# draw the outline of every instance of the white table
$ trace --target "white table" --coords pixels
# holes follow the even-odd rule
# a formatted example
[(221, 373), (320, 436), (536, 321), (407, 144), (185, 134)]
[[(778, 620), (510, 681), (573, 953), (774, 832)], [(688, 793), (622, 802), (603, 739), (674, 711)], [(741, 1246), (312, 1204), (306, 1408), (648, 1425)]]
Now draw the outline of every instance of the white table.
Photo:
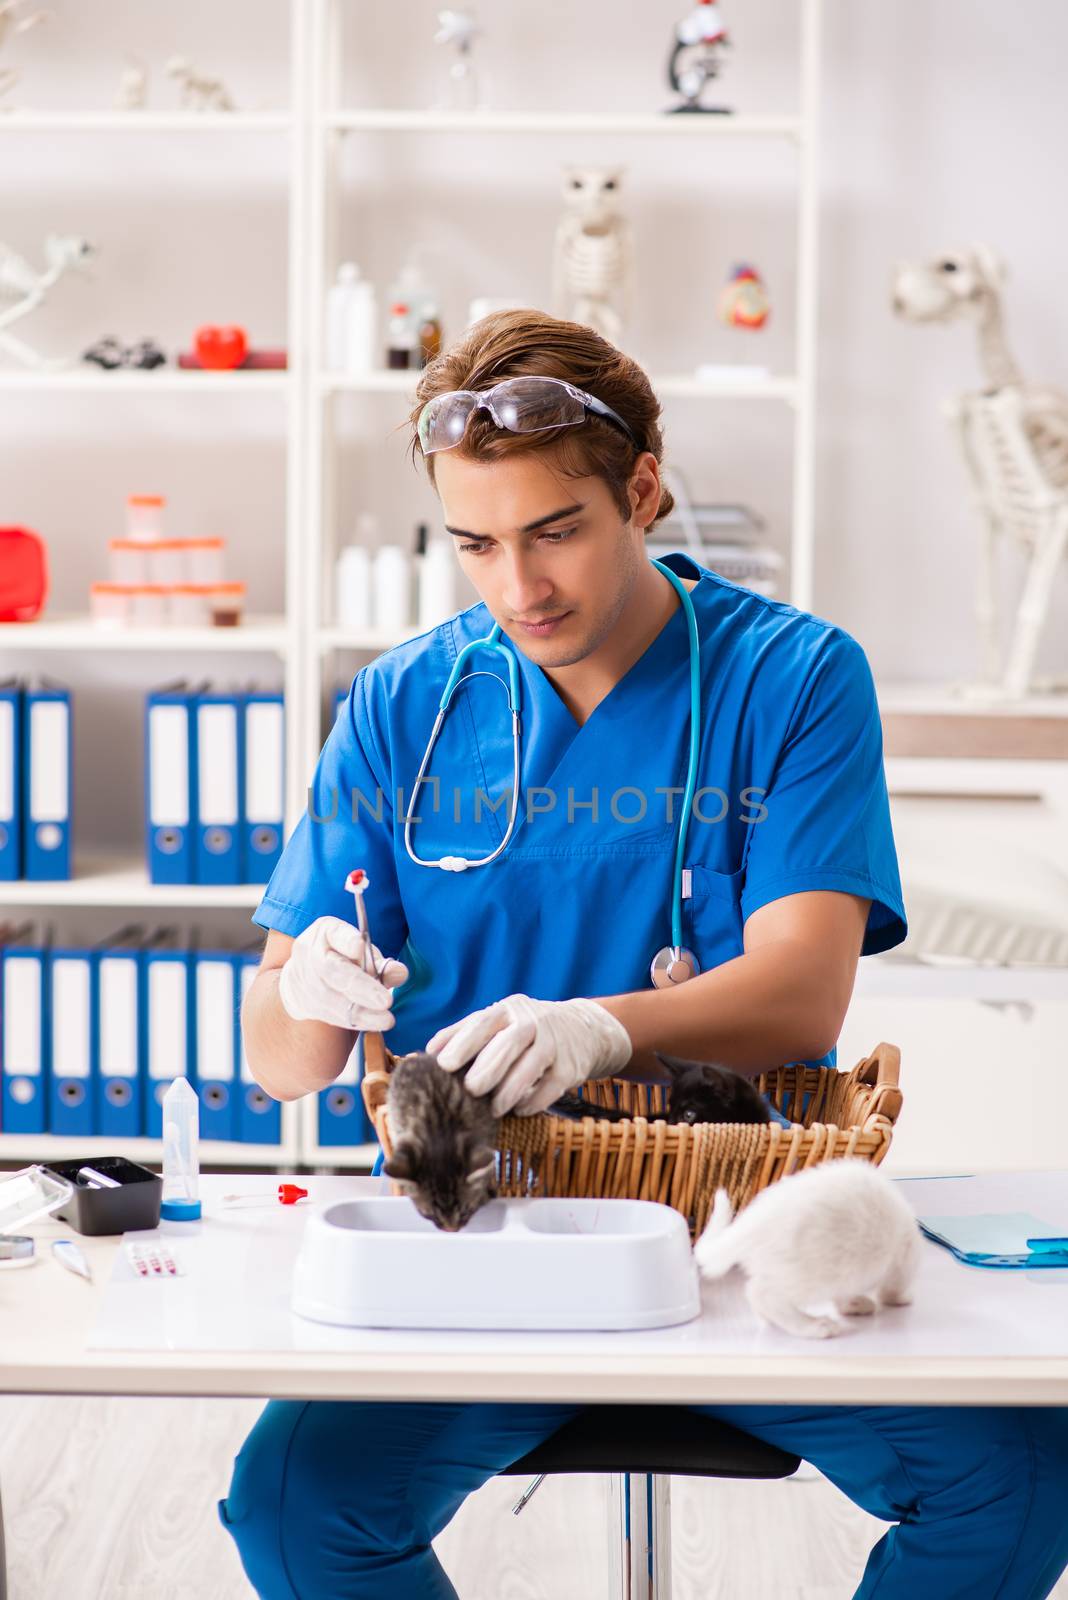
[[(702, 1316), (679, 1327), (635, 1333), (499, 1333), (329, 1329), (292, 1317), (288, 1309), (289, 1280), (307, 1205), (384, 1190), (380, 1179), (306, 1176), (311, 1199), (294, 1208), (223, 1209), (220, 1197), (231, 1191), (272, 1190), (276, 1178), (246, 1174), (203, 1178), (204, 1222), (164, 1225), (190, 1269), (185, 1279), (118, 1287), (120, 1301), (105, 1293), (120, 1242), (113, 1238), (79, 1240), (94, 1272), (90, 1285), (54, 1262), (47, 1241), (71, 1231), (51, 1221), (34, 1225), (42, 1258), (35, 1267), (0, 1273), (0, 1388), (9, 1392), (139, 1394), (355, 1399), (791, 1403), (1068, 1404), (1068, 1271), (994, 1272), (965, 1267), (936, 1245), (925, 1242), (914, 1304), (859, 1321), (849, 1335), (830, 1341), (799, 1340), (758, 1324), (745, 1305), (738, 1276), (705, 1287)], [(963, 1191), (960, 1179), (908, 1180), (901, 1188), (917, 1212), (1027, 1210), (1068, 1226), (1068, 1174), (984, 1175)], [(101, 1314), (133, 1294), (139, 1311), (118, 1323), (130, 1349), (98, 1348), (93, 1342)]]

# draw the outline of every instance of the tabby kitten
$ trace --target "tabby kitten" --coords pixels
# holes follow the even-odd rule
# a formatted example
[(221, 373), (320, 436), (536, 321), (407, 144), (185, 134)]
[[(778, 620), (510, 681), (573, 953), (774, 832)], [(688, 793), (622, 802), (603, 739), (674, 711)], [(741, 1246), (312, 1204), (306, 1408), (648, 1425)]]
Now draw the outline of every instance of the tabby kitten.
[(455, 1232), (462, 1228), (482, 1205), (494, 1197), (497, 1191), (495, 1153), (497, 1121), (492, 1115), (490, 1097), (472, 1095), (465, 1088), (466, 1069), (446, 1072), (432, 1055), (415, 1051), (399, 1059), (390, 1075), (387, 1105), (393, 1153), (382, 1169), (411, 1199), (418, 1212), (444, 1231)]

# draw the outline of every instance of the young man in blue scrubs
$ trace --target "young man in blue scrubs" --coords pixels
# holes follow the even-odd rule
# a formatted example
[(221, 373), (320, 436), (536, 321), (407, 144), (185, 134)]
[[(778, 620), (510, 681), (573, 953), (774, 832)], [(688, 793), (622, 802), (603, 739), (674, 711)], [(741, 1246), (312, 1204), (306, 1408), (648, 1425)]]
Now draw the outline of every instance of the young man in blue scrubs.
[[(318, 762), (307, 812), (286, 848), (254, 919), (271, 931), (243, 1016), (248, 1058), (261, 1085), (282, 1100), (323, 1089), (341, 1072), (359, 1030), (387, 1030), (394, 1053), (431, 1047), (448, 1067), (473, 1060), (466, 1087), (491, 1096), (496, 1112), (533, 1113), (588, 1076), (655, 1077), (654, 1049), (755, 1071), (790, 1061), (832, 1062), (860, 956), (898, 945), (906, 930), (882, 764), (881, 730), (870, 671), (860, 646), (838, 627), (728, 583), (682, 555), (668, 561), (692, 600), (700, 643), (700, 707), (694, 803), (683, 860), (681, 944), (671, 936), (679, 804), (691, 770), (688, 617), (673, 584), (645, 557), (645, 535), (672, 505), (660, 482), (659, 407), (640, 368), (588, 330), (527, 311), (488, 317), (422, 375), (415, 445), (437, 487), (447, 528), (482, 602), (361, 670)], [(270, 1402), (241, 1450), (221, 1513), (261, 1600), (444, 1600), (455, 1595), (430, 1546), (469, 1493), (574, 1416), (575, 1405)], [(1068, 1562), (1068, 1416), (1055, 1409), (729, 1406), (698, 1407), (811, 1460), (858, 1504), (896, 1525), (873, 1548), (856, 1595), (884, 1600), (1040, 1600)], [(505, 659), (478, 653), (444, 720), (412, 805), (443, 688), (460, 650), (498, 625), (515, 656), (520, 692), (519, 801)], [(377, 979), (364, 971), (345, 878), (355, 866), (367, 869)], [(696, 957), (697, 973), (678, 985), (652, 987), (650, 964), (668, 946), (668, 966)]]

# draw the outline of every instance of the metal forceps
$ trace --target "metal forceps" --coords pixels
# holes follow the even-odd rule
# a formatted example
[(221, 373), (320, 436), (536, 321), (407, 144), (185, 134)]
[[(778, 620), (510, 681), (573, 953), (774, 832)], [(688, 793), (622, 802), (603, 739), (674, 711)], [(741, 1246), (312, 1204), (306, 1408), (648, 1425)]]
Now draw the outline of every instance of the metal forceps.
[(364, 969), (380, 980), (383, 969), (378, 968), (371, 953), (373, 948), (369, 928), (364, 897), (366, 891), (370, 886), (370, 881), (364, 869), (355, 869), (348, 874), (344, 888), (354, 896), (357, 928), (365, 939), (363, 958)]

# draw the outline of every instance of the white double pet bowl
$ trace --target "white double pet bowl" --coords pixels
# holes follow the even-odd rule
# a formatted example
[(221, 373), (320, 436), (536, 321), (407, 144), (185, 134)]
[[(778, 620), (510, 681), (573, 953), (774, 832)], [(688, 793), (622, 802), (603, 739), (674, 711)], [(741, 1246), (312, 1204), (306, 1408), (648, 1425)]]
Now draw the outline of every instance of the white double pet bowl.
[(303, 1318), (342, 1326), (550, 1330), (612, 1330), (653, 1328), (692, 1320), (700, 1310), (698, 1281), (687, 1226), (679, 1212), (647, 1201), (584, 1199), (519, 1199), (490, 1201), (459, 1233), (444, 1233), (419, 1215), (408, 1198), (383, 1196), (338, 1202), (310, 1213), (294, 1273), (292, 1309)]

